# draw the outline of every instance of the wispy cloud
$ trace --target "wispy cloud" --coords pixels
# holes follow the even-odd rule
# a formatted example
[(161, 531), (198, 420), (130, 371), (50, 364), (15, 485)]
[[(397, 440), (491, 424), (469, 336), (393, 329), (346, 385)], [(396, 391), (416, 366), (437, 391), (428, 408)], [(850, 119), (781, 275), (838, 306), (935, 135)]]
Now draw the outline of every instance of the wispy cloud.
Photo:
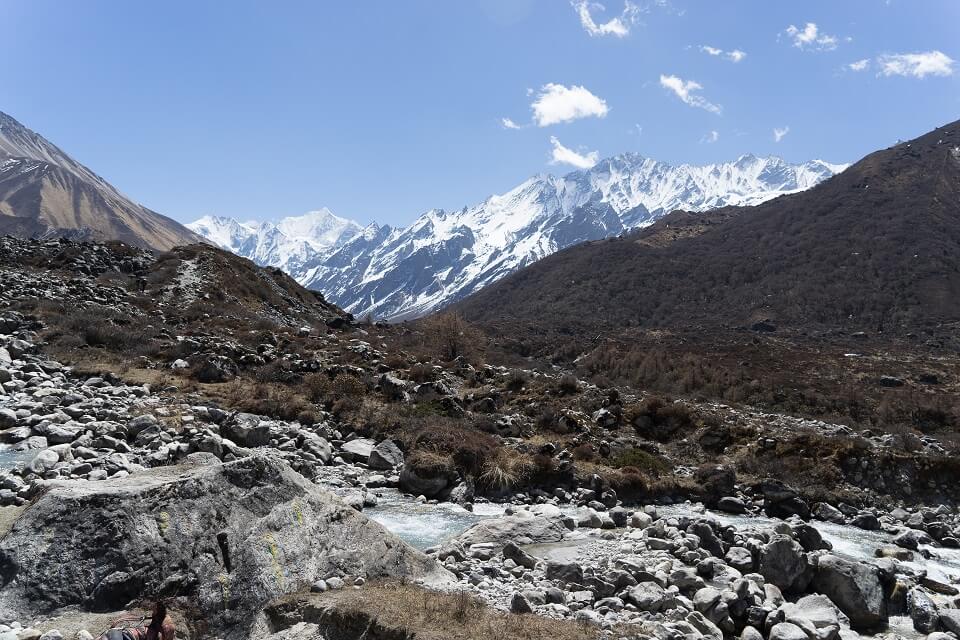
[(707, 45), (702, 45), (698, 48), (703, 52), (714, 57), (720, 57), (735, 63), (741, 62), (747, 55), (744, 51), (737, 49), (729, 51)]
[(866, 58), (848, 64), (847, 67), (849, 70), (857, 72), (863, 71), (869, 68), (870, 64), (870, 59)]
[(519, 125), (509, 118), (501, 118), (501, 126), (506, 129), (517, 130), (523, 128), (523, 125)]
[(597, 23), (594, 19), (591, 10), (604, 11), (605, 7), (598, 3), (592, 3), (587, 0), (572, 0), (571, 4), (577, 12), (584, 30), (591, 36), (607, 36), (624, 37), (628, 35), (632, 27), (638, 20), (641, 10), (638, 5), (628, 0), (624, 4), (624, 10), (620, 15), (602, 23)]
[(934, 51), (913, 53), (880, 55), (877, 59), (881, 74), (885, 76), (904, 76), (918, 78), (923, 78), (929, 75), (938, 76), (949, 76), (953, 74), (955, 61), (941, 51), (935, 50)]
[(671, 91), (686, 104), (690, 106), (700, 108), (719, 115), (722, 111), (722, 107), (710, 102), (697, 93), (703, 88), (700, 84), (692, 80), (685, 81), (677, 76), (669, 75), (660, 75), (660, 85), (665, 88)]
[(718, 131), (712, 130), (701, 138), (700, 142), (708, 144), (716, 143), (719, 139), (720, 135)]
[(543, 87), (531, 105), (534, 121), (538, 126), (543, 127), (589, 117), (605, 117), (609, 110), (604, 100), (593, 94), (583, 86), (572, 86), (568, 87), (559, 84), (549, 83)]
[(598, 162), (599, 156), (598, 151), (592, 151), (584, 153), (580, 153), (562, 145), (555, 136), (551, 136), (550, 141), (553, 146), (551, 164), (565, 164), (573, 166), (580, 169), (585, 169), (593, 167)]
[(788, 134), (790, 130), (790, 126), (786, 126), (782, 128), (774, 128), (773, 131), (774, 142), (778, 143)]
[(791, 24), (786, 28), (785, 32), (792, 41), (794, 47), (806, 50), (824, 51), (828, 51), (836, 49), (839, 41), (836, 36), (821, 32), (817, 24), (812, 22), (808, 22), (801, 28)]

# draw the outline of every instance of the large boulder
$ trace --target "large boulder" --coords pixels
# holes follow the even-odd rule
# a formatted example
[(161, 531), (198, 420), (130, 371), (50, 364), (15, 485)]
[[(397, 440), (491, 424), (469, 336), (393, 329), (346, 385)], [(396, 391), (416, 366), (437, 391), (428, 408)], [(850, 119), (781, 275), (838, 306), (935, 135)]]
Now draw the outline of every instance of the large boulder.
[(785, 603), (780, 607), (785, 622), (793, 624), (803, 629), (811, 640), (836, 640), (840, 637), (841, 623), (840, 612), (830, 599), (823, 595), (815, 594), (802, 597), (794, 603)]
[(404, 459), (403, 453), (393, 441), (389, 440), (384, 440), (373, 448), (367, 461), (369, 468), (377, 470), (390, 470), (403, 465)]
[(522, 509), (512, 514), (480, 521), (472, 526), (459, 536), (458, 541), (468, 547), (473, 544), (489, 543), (502, 547), (511, 542), (518, 544), (525, 544), (555, 542), (562, 540), (568, 530), (564, 522), (564, 515), (557, 509), (555, 513), (550, 510), (541, 509), (539, 514)]
[(122, 478), (99, 482), (65, 481), (52, 483), (49, 491), (20, 515), (0, 544), (0, 610), (23, 620), (70, 605), (93, 611), (122, 610), (131, 600), (175, 595), (191, 598), (212, 634), (227, 638), (244, 637), (257, 611), (272, 598), (308, 588), (318, 580), (337, 575), (442, 579), (448, 577), (432, 561), (291, 469), (287, 464), (269, 454), (258, 454), (225, 464), (160, 467)]
[(856, 630), (870, 630), (884, 626), (887, 621), (887, 612), (886, 599), (878, 568), (873, 565), (851, 561), (832, 555), (820, 556), (813, 584), (814, 590), (829, 597), (850, 619), (851, 627)]
[(268, 445), (270, 441), (270, 423), (255, 414), (245, 413), (238, 413), (221, 426), (221, 434), (237, 444), (246, 447), (256, 447)]
[(367, 463), (376, 444), (373, 440), (365, 438), (357, 438), (344, 443), (341, 448), (341, 456), (346, 460), (350, 462), (361, 463)]
[(934, 602), (924, 591), (916, 586), (908, 591), (906, 598), (907, 604), (907, 609), (910, 615), (914, 627), (918, 632), (930, 634), (939, 628), (940, 618), (938, 607)]
[(778, 534), (772, 537), (769, 543), (763, 546), (760, 553), (759, 571), (767, 582), (786, 592), (802, 592), (809, 583), (812, 575), (807, 556), (802, 547), (789, 536)]

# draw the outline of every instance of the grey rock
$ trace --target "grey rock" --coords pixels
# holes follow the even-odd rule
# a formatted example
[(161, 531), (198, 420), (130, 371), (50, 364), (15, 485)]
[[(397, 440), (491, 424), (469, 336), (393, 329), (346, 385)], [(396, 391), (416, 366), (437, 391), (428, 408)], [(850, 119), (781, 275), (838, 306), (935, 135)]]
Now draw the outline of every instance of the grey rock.
[(375, 446), (370, 453), (368, 459), (368, 465), (371, 469), (382, 470), (388, 470), (402, 466), (404, 461), (404, 457), (402, 452), (394, 442), (390, 440), (384, 440)]
[(919, 632), (928, 634), (938, 630), (940, 621), (939, 611), (937, 606), (929, 596), (919, 588), (914, 587), (907, 592), (907, 609), (909, 613), (915, 629)]
[(556, 542), (561, 541), (568, 530), (564, 523), (564, 516), (557, 508), (554, 513), (545, 511), (541, 514), (536, 514), (523, 510), (519, 510), (513, 514), (485, 520), (476, 523), (459, 536), (457, 540), (465, 546), (480, 543), (493, 543), (502, 546), (510, 542), (521, 544)]
[(376, 445), (375, 441), (365, 438), (358, 438), (344, 443), (341, 448), (341, 456), (348, 461), (354, 462), (367, 463), (373, 450)]
[(770, 542), (762, 547), (760, 554), (759, 573), (769, 582), (783, 591), (790, 592), (802, 592), (809, 583), (812, 574), (807, 557), (802, 547), (790, 537), (777, 534), (772, 537)]
[(536, 558), (526, 552), (512, 542), (508, 542), (503, 548), (502, 553), (504, 558), (512, 560), (519, 566), (529, 569), (534, 569), (537, 561)]
[(951, 632), (956, 636), (960, 636), (960, 609), (942, 609), (940, 612), (940, 623), (945, 630)]
[(807, 635), (801, 627), (789, 622), (782, 622), (772, 626), (770, 631), (769, 640), (808, 640)]
[(856, 630), (868, 630), (885, 625), (887, 621), (886, 599), (878, 570), (875, 566), (851, 561), (832, 555), (820, 556), (813, 584), (814, 589), (830, 598), (850, 620), (851, 626)]
[(526, 614), (533, 613), (533, 607), (527, 599), (522, 593), (517, 592), (512, 595), (510, 606), (510, 612), (516, 614)]
[[(135, 598), (172, 591), (195, 601), (212, 635), (229, 627), (232, 635), (248, 626), (265, 602), (334, 574), (435, 579), (449, 577), (436, 564), (314, 484), (271, 455), (259, 454), (226, 464), (161, 467), (104, 482), (60, 481), (19, 516), (0, 543), (0, 611), (17, 611), (24, 619), (61, 607), (76, 606), (105, 611), (118, 610)], [(224, 608), (223, 586), (230, 587), (231, 597)], [(136, 513), (135, 519), (116, 516)]]

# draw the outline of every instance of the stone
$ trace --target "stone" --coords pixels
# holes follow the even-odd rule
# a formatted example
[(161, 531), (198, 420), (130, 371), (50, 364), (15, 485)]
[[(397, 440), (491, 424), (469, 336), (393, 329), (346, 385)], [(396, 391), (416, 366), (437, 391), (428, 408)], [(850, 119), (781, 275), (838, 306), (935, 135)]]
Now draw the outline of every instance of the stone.
[(794, 603), (783, 603), (780, 608), (783, 613), (784, 621), (794, 624), (802, 628), (811, 636), (811, 640), (838, 640), (841, 631), (840, 613), (836, 606), (825, 595), (813, 594), (799, 599)]
[(860, 512), (850, 522), (851, 525), (865, 530), (877, 531), (881, 528), (879, 520), (875, 514), (868, 512)]
[(510, 542), (520, 545), (537, 543), (556, 542), (562, 540), (568, 530), (564, 522), (564, 515), (557, 508), (556, 512), (545, 512), (536, 514), (526, 510), (519, 510), (512, 514), (483, 520), (474, 524), (456, 539), (465, 546), (480, 543), (494, 543), (501, 547)]
[(531, 570), (535, 568), (537, 559), (523, 550), (518, 546), (512, 542), (508, 542), (503, 548), (502, 555), (507, 559), (514, 561), (517, 565)]
[(777, 534), (772, 537), (770, 542), (762, 547), (760, 552), (759, 573), (770, 583), (787, 592), (802, 592), (810, 582), (811, 572), (807, 557), (802, 547), (789, 536)]
[(269, 423), (256, 415), (248, 413), (238, 413), (230, 420), (221, 425), (221, 434), (235, 443), (244, 447), (258, 447), (268, 445), (270, 441), (270, 432)]
[(57, 453), (50, 449), (45, 449), (37, 453), (30, 461), (27, 466), (29, 470), (36, 474), (41, 475), (55, 466), (59, 461), (59, 457)]
[(919, 588), (914, 587), (907, 592), (907, 610), (911, 618), (914, 628), (919, 632), (928, 634), (938, 630), (940, 621), (939, 611), (937, 606), (930, 597)]
[(653, 582), (641, 582), (627, 591), (627, 599), (640, 610), (654, 613), (674, 608), (675, 606), (675, 600), (673, 596), (668, 594), (661, 586)]
[(720, 499), (717, 504), (717, 509), (724, 512), (734, 514), (743, 514), (747, 512), (747, 506), (744, 501), (739, 498), (730, 496), (727, 496)]
[(735, 546), (731, 546), (724, 557), (725, 562), (730, 566), (736, 569), (742, 573), (750, 573), (754, 567), (754, 563), (751, 551), (745, 547)]
[(769, 640), (808, 640), (807, 635), (801, 627), (789, 622), (782, 622), (772, 626), (769, 635)]
[(940, 623), (943, 628), (956, 636), (960, 636), (960, 609), (944, 609), (940, 611)]
[[(449, 581), (449, 574), (423, 555), (306, 479), (272, 453), (264, 452), (224, 464), (157, 467), (127, 477), (99, 482), (57, 481), (26, 510), (20, 513), (0, 543), (0, 611), (15, 611), (25, 619), (63, 607), (80, 606), (93, 611), (118, 611), (133, 599), (173, 592), (196, 603), (212, 637), (236, 634), (251, 625), (258, 611), (269, 601), (335, 574)], [(227, 608), (220, 591), (229, 586), (231, 595)], [(117, 514), (136, 514), (135, 522)]]
[(933, 540), (926, 532), (915, 529), (908, 529), (894, 538), (893, 543), (900, 547), (914, 551), (918, 550), (920, 545), (928, 545), (932, 544)]
[(582, 584), (584, 575), (582, 566), (576, 563), (567, 563), (548, 561), (545, 568), (545, 575), (547, 579), (557, 580), (564, 583), (571, 584)]
[(16, 413), (10, 409), (6, 408), (0, 408), (0, 429), (7, 429), (17, 427), (18, 421)]
[(511, 613), (518, 614), (526, 614), (533, 613), (533, 607), (527, 599), (522, 593), (515, 592), (511, 598), (510, 607)]
[(397, 445), (391, 440), (384, 440), (375, 446), (370, 453), (367, 463), (369, 468), (377, 470), (390, 470), (402, 466), (404, 461), (404, 455)]
[(376, 444), (373, 440), (365, 438), (358, 438), (344, 443), (341, 448), (341, 456), (346, 460), (352, 462), (367, 463)]
[(442, 495), (452, 487), (452, 480), (447, 472), (439, 472), (432, 474), (420, 469), (414, 469), (407, 461), (401, 470), (399, 478), (399, 486), (402, 491), (415, 495), (422, 495), (428, 498), (432, 498)]
[(887, 618), (886, 598), (877, 567), (864, 563), (854, 562), (832, 555), (820, 556), (813, 582), (814, 590), (827, 596), (850, 619), (851, 627), (857, 630), (868, 630), (880, 627), (886, 624)]

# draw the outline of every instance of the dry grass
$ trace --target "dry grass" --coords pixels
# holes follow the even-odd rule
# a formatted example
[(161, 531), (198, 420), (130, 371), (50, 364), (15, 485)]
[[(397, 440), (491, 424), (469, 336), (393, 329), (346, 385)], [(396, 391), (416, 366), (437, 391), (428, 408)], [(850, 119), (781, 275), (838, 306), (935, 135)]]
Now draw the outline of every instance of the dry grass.
[(395, 630), (420, 640), (526, 640), (540, 638), (555, 640), (593, 640), (603, 637), (599, 628), (583, 623), (554, 620), (534, 615), (519, 615), (504, 613), (493, 609), (474, 597), (465, 593), (440, 593), (405, 584), (387, 583), (367, 586), (359, 590), (349, 590), (325, 594), (318, 599), (333, 603), (342, 613), (369, 617), (373, 623), (386, 630)]
[(484, 465), (478, 480), (480, 484), (497, 490), (505, 490), (517, 488), (525, 482), (534, 470), (534, 464), (531, 458), (512, 449), (504, 447), (497, 450), (495, 454), (488, 458)]

